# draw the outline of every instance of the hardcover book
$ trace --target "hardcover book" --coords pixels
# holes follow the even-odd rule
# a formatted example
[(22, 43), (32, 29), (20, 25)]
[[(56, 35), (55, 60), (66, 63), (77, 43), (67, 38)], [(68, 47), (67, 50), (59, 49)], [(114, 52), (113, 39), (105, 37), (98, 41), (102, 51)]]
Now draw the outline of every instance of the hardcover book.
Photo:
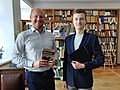
[(43, 49), (42, 55), (42, 59), (49, 60), (53, 60), (54, 59), (54, 55), (55, 51), (54, 49)]

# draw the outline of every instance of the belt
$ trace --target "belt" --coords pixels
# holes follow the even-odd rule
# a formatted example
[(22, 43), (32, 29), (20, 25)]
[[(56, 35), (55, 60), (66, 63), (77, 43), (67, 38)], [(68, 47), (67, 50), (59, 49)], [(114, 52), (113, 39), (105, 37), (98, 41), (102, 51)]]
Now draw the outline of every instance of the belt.
[(36, 72), (42, 75), (47, 75), (49, 71), (50, 70), (48, 70), (41, 72)]
[(37, 74), (44, 75), (48, 75), (49, 72), (50, 74), (51, 69), (41, 72), (36, 72), (28, 71), (26, 68), (26, 72), (34, 73)]

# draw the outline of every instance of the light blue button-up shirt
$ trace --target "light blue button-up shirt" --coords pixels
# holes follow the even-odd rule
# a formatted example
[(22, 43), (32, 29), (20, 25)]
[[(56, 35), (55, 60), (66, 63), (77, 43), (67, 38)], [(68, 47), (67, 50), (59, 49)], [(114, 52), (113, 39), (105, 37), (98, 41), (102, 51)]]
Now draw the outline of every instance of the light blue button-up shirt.
[(43, 29), (42, 33), (40, 33), (32, 27), (31, 29), (21, 32), (18, 36), (16, 40), (15, 47), (13, 52), (12, 63), (17, 64), (17, 67), (23, 67), (28, 70), (31, 71), (36, 72), (40, 72), (51, 69), (49, 67), (33, 68), (32, 65), (34, 61), (41, 60), (42, 56), (42, 51), (44, 48), (51, 49), (55, 49), (56, 53), (55, 51), (55, 57), (53, 57), (57, 60), (58, 59), (58, 55), (56, 47), (54, 38), (53, 34), (44, 30)]

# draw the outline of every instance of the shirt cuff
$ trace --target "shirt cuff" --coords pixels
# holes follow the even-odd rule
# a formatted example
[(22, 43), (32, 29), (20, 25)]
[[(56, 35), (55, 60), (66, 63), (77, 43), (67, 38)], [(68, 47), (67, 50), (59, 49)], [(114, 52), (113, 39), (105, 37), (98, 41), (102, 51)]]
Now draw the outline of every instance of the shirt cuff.
[(33, 61), (28, 61), (28, 63), (27, 67), (32, 67)]

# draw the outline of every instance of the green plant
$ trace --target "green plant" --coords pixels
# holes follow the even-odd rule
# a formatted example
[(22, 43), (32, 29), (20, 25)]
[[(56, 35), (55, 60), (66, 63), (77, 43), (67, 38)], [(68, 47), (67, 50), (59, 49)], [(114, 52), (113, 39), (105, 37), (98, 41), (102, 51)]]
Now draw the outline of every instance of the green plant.
[(3, 51), (4, 53), (3, 47), (3, 45), (0, 49), (0, 59), (2, 59)]
[(3, 47), (3, 45), (0, 49), (0, 53), (4, 52)]
[(16, 39), (18, 34), (23, 31), (21, 30), (15, 30), (14, 35), (15, 35), (15, 39)]

